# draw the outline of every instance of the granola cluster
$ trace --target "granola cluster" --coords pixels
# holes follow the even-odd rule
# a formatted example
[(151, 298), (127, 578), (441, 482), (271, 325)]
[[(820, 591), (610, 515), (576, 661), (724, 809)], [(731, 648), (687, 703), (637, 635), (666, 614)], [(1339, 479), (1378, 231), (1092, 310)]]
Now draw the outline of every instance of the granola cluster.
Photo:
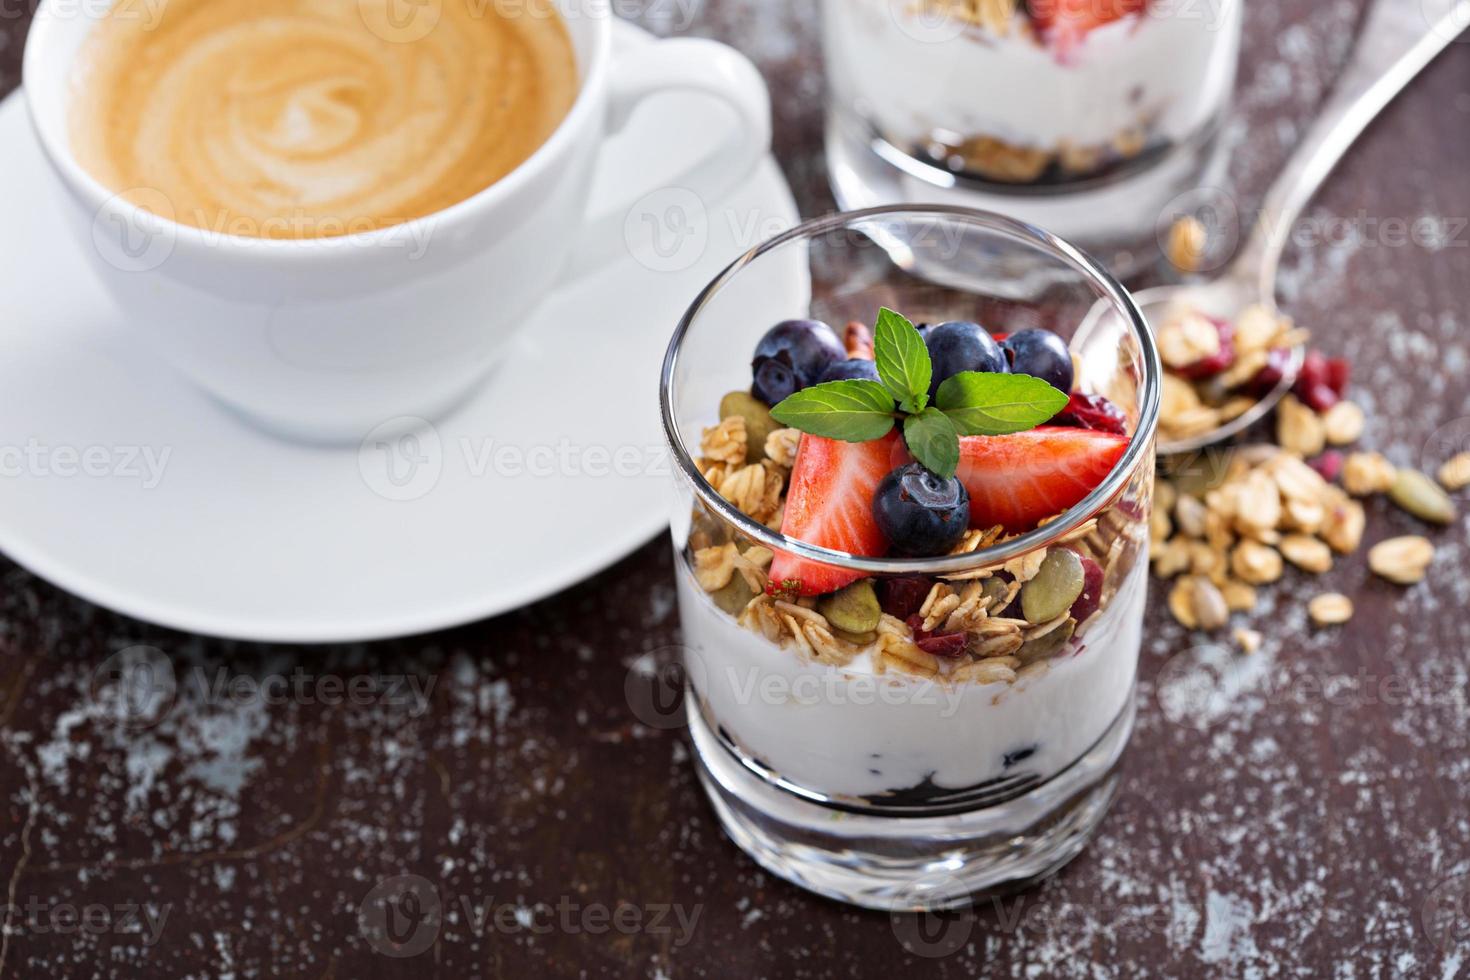
[(974, 134), (959, 138), (943, 133), (932, 133), (928, 145), (922, 148), (924, 155), (952, 171), (974, 174), (999, 183), (1025, 184), (1037, 182), (1050, 175), (1061, 181), (1078, 179), (1094, 175), (1106, 168), (1137, 157), (1147, 147), (1150, 120), (1142, 119), (1119, 132), (1106, 144), (1082, 145), (1064, 141), (1051, 148), (1016, 144), (985, 134)]
[[(798, 597), (784, 592), (768, 578), (773, 552), (733, 534), (726, 524), (697, 508), (687, 552), (696, 583), (741, 625), (813, 662), (843, 668), (863, 656), (873, 671), (939, 680), (954, 684), (1021, 684), (1048, 671), (1051, 660), (1066, 653), (1088, 633), (1147, 547), (1147, 480), (1139, 479), (1123, 493), (1122, 502), (1066, 535), (1049, 549), (1038, 549), (998, 567), (979, 568), (940, 578), (911, 577), (858, 585), (884, 597), (875, 628), (863, 633), (848, 632), (823, 612), (830, 597)], [(745, 514), (778, 528), (799, 432), (779, 428), (768, 435), (760, 462), (744, 462), (741, 419), (732, 416), (703, 431), (701, 468), (721, 495)], [(1061, 611), (1046, 606), (1048, 579), (1056, 567), (1073, 563), (1083, 568), (1088, 582), (1080, 596), (1064, 596)], [(953, 554), (969, 554), (1013, 537), (998, 527), (968, 532)], [(758, 482), (775, 490), (745, 493)]]
[(742, 416), (732, 415), (725, 418), (716, 426), (704, 430), (701, 442), (702, 457), (698, 462), (701, 472), (713, 488), (745, 514), (773, 529), (779, 529), (784, 505), (784, 494), (800, 433), (791, 429), (779, 429), (770, 434), (761, 448), (757, 462), (748, 462), (750, 451), (746, 422)]
[[(1345, 457), (1332, 450), (1307, 462), (1294, 438), (1278, 438), (1281, 445), (1257, 444), (1236, 449), (1219, 479), (1203, 485), (1191, 474), (1156, 480), (1150, 555), (1156, 576), (1176, 581), (1168, 596), (1168, 608), (1176, 620), (1190, 629), (1217, 630), (1228, 625), (1232, 613), (1252, 611), (1257, 601), (1257, 589), (1281, 580), (1288, 564), (1315, 576), (1331, 571), (1337, 559), (1360, 550), (1367, 518), (1361, 498), (1382, 494), (1409, 513), (1429, 523), (1446, 524), (1454, 519), (1455, 508), (1447, 493), (1420, 472), (1395, 467), (1378, 453), (1358, 452)], [(1408, 585), (1422, 580), (1434, 558), (1434, 545), (1424, 536), (1410, 535), (1378, 542), (1366, 554), (1370, 570), (1388, 581)], [(1320, 626), (1346, 623), (1354, 613), (1348, 597), (1330, 592), (1316, 595), (1308, 603), (1309, 617)], [(1440, 473), (1453, 488), (1462, 468), (1470, 472), (1470, 454), (1446, 462)], [(1260, 644), (1260, 633), (1240, 626), (1233, 633), (1238, 644), (1249, 653)], [(1281, 416), (1281, 435), (1293, 425), (1289, 411)], [(1314, 437), (1312, 445), (1322, 453), (1322, 440)]]
[[(1294, 349), (1306, 343), (1310, 332), (1295, 326), (1291, 318), (1258, 304), (1245, 309), (1232, 323), (1215, 319), (1193, 307), (1181, 304), (1167, 312), (1158, 328), (1157, 341), (1165, 371), (1159, 429), (1161, 439), (1170, 443), (1206, 434), (1243, 415), (1255, 405), (1263, 393), (1274, 388), (1289, 367)], [(1339, 438), (1345, 435), (1348, 408), (1343, 410)], [(1351, 442), (1358, 433), (1350, 433), (1339, 444)]]

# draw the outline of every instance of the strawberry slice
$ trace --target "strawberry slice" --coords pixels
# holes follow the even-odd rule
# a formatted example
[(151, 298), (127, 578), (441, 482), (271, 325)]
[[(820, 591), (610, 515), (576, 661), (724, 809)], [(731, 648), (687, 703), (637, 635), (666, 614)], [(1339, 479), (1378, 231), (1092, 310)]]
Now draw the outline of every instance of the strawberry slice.
[(1066, 427), (1046, 426), (1012, 435), (963, 437), (957, 474), (971, 496), (971, 527), (985, 528), (1000, 524), (1010, 533), (1033, 529), (1038, 522), (1074, 506), (1101, 483), (1128, 448), (1128, 437), (1106, 432)]
[(1078, 43), (1093, 29), (1146, 10), (1149, 0), (1028, 0), (1027, 6), (1035, 26), (1056, 50), (1066, 50)]
[[(859, 556), (882, 557), (889, 545), (873, 518), (873, 499), (877, 486), (889, 472), (904, 461), (905, 450), (896, 430), (883, 438), (864, 443), (850, 443), (802, 434), (789, 486), (781, 529), (783, 536)], [(813, 596), (832, 592), (864, 577), (861, 573), (800, 559), (786, 552), (777, 552), (769, 574), (773, 589)]]

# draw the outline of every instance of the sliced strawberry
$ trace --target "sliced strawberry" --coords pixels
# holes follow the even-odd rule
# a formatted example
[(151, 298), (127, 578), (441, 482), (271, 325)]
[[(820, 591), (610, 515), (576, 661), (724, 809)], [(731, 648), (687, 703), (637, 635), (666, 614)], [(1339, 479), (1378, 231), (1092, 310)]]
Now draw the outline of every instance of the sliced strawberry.
[(1027, 0), (1027, 6), (1033, 22), (1037, 28), (1057, 50), (1066, 50), (1080, 41), (1093, 29), (1146, 10), (1149, 0)]
[(1130, 439), (1116, 434), (1069, 427), (1048, 426), (1006, 436), (974, 436), (961, 438), (961, 459), (957, 473), (970, 494), (972, 527), (1003, 525), (1008, 532), (1031, 530), (1040, 521), (1074, 506), (1101, 483), (1126, 451)]
[[(906, 455), (897, 431), (883, 438), (864, 443), (848, 443), (805, 434), (801, 438), (788, 491), (781, 534), (800, 541), (861, 556), (882, 557), (889, 545), (873, 518), (873, 497), (879, 483)], [(833, 592), (865, 576), (858, 573), (797, 558), (789, 553), (777, 552), (769, 574), (774, 587), (808, 596)]]

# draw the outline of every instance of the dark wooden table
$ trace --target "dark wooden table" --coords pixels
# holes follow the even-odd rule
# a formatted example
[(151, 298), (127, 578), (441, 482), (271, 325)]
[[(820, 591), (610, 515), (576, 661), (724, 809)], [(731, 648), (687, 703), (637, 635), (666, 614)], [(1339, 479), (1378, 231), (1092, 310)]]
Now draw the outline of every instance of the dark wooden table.
[[(0, 977), (840, 976), (914, 969), (941, 976), (1455, 976), (1469, 968), (1470, 840), (1469, 564), (1464, 521), (1436, 536), (1441, 553), (1427, 583), (1405, 591), (1370, 578), (1361, 558), (1343, 561), (1324, 583), (1352, 595), (1359, 610), (1350, 627), (1325, 633), (1307, 626), (1304, 600), (1324, 585), (1291, 575), (1257, 617), (1267, 646), (1226, 671), (1203, 724), (1173, 724), (1152, 692), (1173, 656), (1205, 642), (1172, 625), (1155, 590), (1142, 669), (1141, 711), (1122, 798), (1090, 850), (1042, 889), (944, 921), (924, 940), (908, 922), (820, 901), (761, 872), (722, 836), (697, 787), (681, 731), (639, 724), (624, 691), (646, 653), (679, 641), (667, 544), (660, 538), (584, 585), (512, 614), (433, 636), (348, 648), (263, 647), (207, 641), (110, 615), (0, 560), (0, 903), (10, 903)], [(1470, 45), (1456, 45), (1366, 135), (1312, 209), (1326, 240), (1293, 252), (1283, 298), (1328, 350), (1353, 356), (1371, 422), (1364, 442), (1412, 464), (1441, 426), (1470, 433), (1470, 230)], [(1361, 2), (1251, 2), (1231, 175), (1241, 202), (1255, 201), (1347, 52)], [(806, 215), (830, 209), (820, 141), (823, 84), (816, 3), (767, 0), (645, 0), (643, 21), (655, 30), (721, 37), (752, 55), (774, 84), (778, 156)], [(133, 725), (105, 713), (109, 656), (137, 643), (163, 650), (182, 686), (171, 703)], [(415, 957), (391, 958), (365, 939), (358, 915), (370, 893), (404, 893), (403, 875), (418, 875), (422, 909), (438, 899), (443, 924), (405, 933)], [(0, 91), (16, 86), (27, 15), (25, 2), (0, 7)], [(1397, 244), (1379, 231), (1389, 219), (1434, 221), (1447, 234), (1434, 248)], [(1415, 527), (1380, 501), (1371, 505), (1368, 542)], [(390, 686), (404, 676), (432, 685), (422, 703)], [(370, 684), (345, 697), (332, 684)], [(295, 687), (261, 688), (273, 676)]]

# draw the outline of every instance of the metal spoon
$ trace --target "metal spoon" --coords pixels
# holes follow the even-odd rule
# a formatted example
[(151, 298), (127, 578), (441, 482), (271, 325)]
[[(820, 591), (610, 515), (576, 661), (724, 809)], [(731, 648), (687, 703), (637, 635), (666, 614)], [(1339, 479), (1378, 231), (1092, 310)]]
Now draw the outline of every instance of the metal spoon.
[[(1317, 118), (1267, 194), (1248, 240), (1233, 260), (1211, 282), (1157, 287), (1140, 291), (1134, 296), (1146, 318), (1156, 326), (1169, 305), (1182, 300), (1216, 316), (1232, 316), (1256, 302), (1275, 310), (1275, 287), (1282, 253), (1303, 210), (1349, 148), (1380, 111), (1470, 24), (1470, 0), (1376, 0), (1364, 23), (1353, 54)], [(1306, 352), (1298, 347), (1281, 383), (1243, 415), (1210, 432), (1175, 442), (1159, 442), (1160, 454), (1189, 453), (1242, 432), (1269, 412), (1294, 384)], [(1082, 340), (1091, 324), (1084, 323), (1076, 336)]]

